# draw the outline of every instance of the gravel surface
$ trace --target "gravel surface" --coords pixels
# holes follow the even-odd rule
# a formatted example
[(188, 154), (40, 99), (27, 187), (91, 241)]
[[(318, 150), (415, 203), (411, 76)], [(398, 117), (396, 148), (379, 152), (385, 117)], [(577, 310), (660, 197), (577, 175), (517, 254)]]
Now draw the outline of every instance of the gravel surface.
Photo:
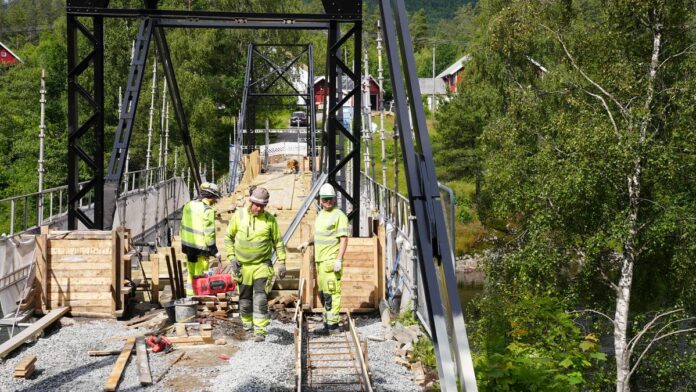
[[(368, 339), (368, 352), (369, 366), (372, 376), (372, 384), (375, 391), (396, 391), (400, 392), (421, 391), (421, 387), (413, 381), (412, 375), (410, 371), (399, 364), (395, 360), (397, 341), (391, 340), (381, 342), (373, 341)], [(355, 322), (362, 340), (370, 336), (377, 337), (383, 337), (386, 331), (379, 318), (356, 318)]]
[[(241, 392), (262, 391), (295, 391), (295, 374), (294, 325), (272, 320), (268, 330), (269, 334), (265, 342), (256, 343), (251, 339), (241, 341), (230, 336), (226, 337), (228, 344), (224, 346), (204, 346), (188, 348), (186, 356), (170, 370), (161, 382), (147, 388), (140, 386), (135, 365), (135, 354), (132, 355), (119, 385), (118, 391), (150, 390), (165, 391), (175, 390), (196, 391), (237, 391)], [(90, 350), (122, 350), (125, 337), (137, 334), (138, 330), (126, 327), (122, 323), (112, 320), (88, 321), (75, 321), (69, 318), (65, 318), (46, 331), (46, 335), (35, 343), (24, 345), (0, 363), (0, 391), (67, 391), (72, 392), (102, 390), (118, 356), (91, 357), (86, 354)], [(395, 362), (396, 341), (379, 342), (368, 340), (369, 360), (374, 391), (396, 391), (400, 392), (421, 391), (420, 387), (412, 381), (411, 372)], [(358, 318), (356, 322), (361, 338), (384, 335), (385, 330), (378, 318)], [(14, 379), (13, 372), (15, 365), (27, 355), (37, 355), (36, 370), (31, 379)], [(153, 381), (176, 356), (175, 352), (168, 354), (148, 354)], [(227, 355), (231, 358), (227, 363), (222, 355)], [(190, 385), (185, 380), (193, 381)]]
[[(125, 341), (114, 337), (124, 337), (134, 335), (136, 330), (130, 330), (118, 322), (107, 320), (80, 322), (65, 318), (46, 331), (46, 335), (35, 343), (18, 348), (0, 364), (0, 391), (86, 391), (101, 390), (109, 375), (118, 356), (91, 357), (86, 354), (90, 350), (121, 350)], [(163, 390), (157, 387), (141, 388), (139, 383), (133, 354), (123, 374), (118, 391), (141, 390)], [(17, 379), (13, 377), (13, 370), (17, 363), (27, 355), (35, 355), (37, 359), (35, 364), (36, 370), (31, 379)], [(170, 358), (159, 354), (149, 356), (150, 367), (154, 378), (163, 370)]]
[(229, 361), (229, 365), (219, 369), (220, 373), (211, 383), (211, 390), (223, 392), (236, 391), (240, 392), (263, 391), (290, 391), (295, 389), (294, 332), (294, 324), (284, 324), (272, 319), (268, 329), (268, 335), (264, 343), (256, 343), (252, 340), (239, 342), (239, 350)]

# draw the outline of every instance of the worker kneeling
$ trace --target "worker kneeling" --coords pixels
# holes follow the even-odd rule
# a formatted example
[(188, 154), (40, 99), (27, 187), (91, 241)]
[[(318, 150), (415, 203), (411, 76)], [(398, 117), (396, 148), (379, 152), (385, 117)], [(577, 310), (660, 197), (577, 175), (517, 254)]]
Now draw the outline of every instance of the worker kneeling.
[(225, 245), (228, 261), (230, 262), (233, 275), (238, 283), (240, 314), (244, 329), (248, 332), (254, 332), (256, 342), (263, 342), (267, 333), (267, 327), (269, 323), (268, 298), (271, 288), (274, 272), (271, 259), (274, 251), (276, 251), (279, 277), (284, 278), (286, 270), (285, 264), (286, 253), (275, 217), (264, 210), (269, 200), (269, 194), (266, 189), (258, 187), (253, 189), (249, 198), (250, 204), (247, 208), (238, 208), (230, 221), (225, 238)]
[(182, 252), (187, 255), (187, 264), (188, 280), (186, 286), (186, 296), (193, 296), (194, 292), (192, 284), (194, 277), (202, 275), (209, 267), (208, 258), (213, 256), (219, 259), (220, 255), (216, 246), (215, 223), (215, 212), (213, 206), (221, 196), (217, 185), (205, 182), (200, 185), (199, 194), (197, 198), (188, 202), (183, 208), (180, 234), (181, 238)]
[(313, 243), (315, 247), (315, 264), (319, 289), (320, 300), (323, 307), (323, 326), (314, 330), (315, 334), (326, 335), (339, 333), (339, 314), (341, 306), (341, 280), (343, 269), (343, 257), (346, 252), (349, 232), (348, 219), (345, 213), (336, 207), (336, 192), (332, 185), (324, 184), (320, 189), (319, 197), (322, 210), (318, 213), (315, 224), (313, 241), (306, 242), (300, 245), (299, 249), (303, 251)]

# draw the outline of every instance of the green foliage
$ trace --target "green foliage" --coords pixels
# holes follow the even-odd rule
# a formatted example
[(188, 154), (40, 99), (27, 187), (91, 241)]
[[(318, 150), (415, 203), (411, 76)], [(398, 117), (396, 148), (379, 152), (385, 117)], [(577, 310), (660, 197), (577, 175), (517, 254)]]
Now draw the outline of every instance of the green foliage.
[(465, 223), (470, 223), (473, 219), (472, 205), (470, 200), (465, 198), (458, 198), (456, 202), (456, 218), (458, 222)]
[[(471, 58), (458, 93), (440, 112), (435, 142), (440, 175), (481, 180), (481, 192), (475, 211), (483, 222), (509, 232), (513, 241), (502, 242), (486, 267), (487, 290), (498, 291), (495, 301), (480, 310), (488, 336), (474, 335), (474, 340), (488, 351), (481, 365), (484, 372), (498, 370), (503, 380), (529, 380), (524, 386), (496, 386), (513, 390), (535, 389), (541, 382), (568, 386), (576, 382), (574, 371), (563, 370), (564, 359), (540, 349), (531, 341), (515, 342), (506, 323), (495, 318), (501, 307), (538, 316), (535, 304), (523, 299), (541, 295), (561, 300), (564, 308), (592, 307), (613, 315), (617, 293), (607, 287), (607, 282), (616, 283), (621, 273), (619, 260), (629, 254), (636, 255), (629, 318), (634, 334), (642, 328), (641, 315), (687, 303), (688, 314), (694, 315), (696, 251), (696, 191), (694, 106), (687, 103), (696, 90), (694, 57), (685, 55), (696, 38), (687, 26), (695, 11), (693, 2), (604, 2), (592, 0), (543, 4), (532, 1), (487, 0), (477, 3), (475, 18), (478, 27), (469, 44)], [(676, 389), (694, 383), (688, 357), (670, 362), (659, 349), (639, 366), (635, 377), (642, 390), (656, 390), (667, 384)], [(603, 369), (583, 367), (574, 362), (573, 368), (584, 376), (591, 372), (593, 385), (607, 379)], [(649, 26), (660, 19), (660, 51), (655, 53), (656, 29)], [(679, 347), (689, 354), (694, 350), (693, 341), (684, 340)], [(629, 186), (629, 179), (635, 179), (641, 191), (638, 199)], [(550, 327), (561, 320), (541, 319), (538, 324)], [(654, 54), (658, 65), (653, 75), (648, 71)], [(597, 336), (611, 334), (612, 330), (600, 329)], [(507, 363), (520, 371), (513, 374), (505, 367)], [(549, 380), (547, 370), (562, 380)], [(678, 385), (666, 383), (670, 379), (683, 381)]]
[(479, 311), (483, 311), (487, 316), (477, 323), (472, 336), (482, 344), (474, 360), (479, 388), (483, 391), (580, 391), (588, 382), (588, 370), (606, 361), (606, 355), (599, 351), (599, 343), (596, 335), (583, 333), (558, 300), (548, 296), (535, 296), (513, 297), (499, 293), (489, 293), (478, 301)]
[(408, 327), (414, 325), (418, 325), (419, 323), (418, 319), (417, 319), (414, 311), (412, 302), (409, 302), (406, 306), (404, 310), (399, 313), (392, 321), (392, 325), (398, 323), (404, 326)]

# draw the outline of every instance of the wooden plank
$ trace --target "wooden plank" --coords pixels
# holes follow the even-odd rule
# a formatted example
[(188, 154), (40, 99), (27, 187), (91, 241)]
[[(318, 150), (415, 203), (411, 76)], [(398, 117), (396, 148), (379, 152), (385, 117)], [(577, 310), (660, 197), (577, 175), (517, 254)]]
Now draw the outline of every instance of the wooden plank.
[(176, 279), (174, 279), (173, 270), (171, 260), (171, 256), (167, 254), (167, 255), (164, 256), (167, 267), (169, 283), (170, 283), (171, 297), (172, 300), (178, 299), (176, 297), (177, 293), (177, 289), (176, 287), (178, 283)]
[[(379, 278), (382, 273), (379, 268), (379, 244), (377, 236), (372, 236), (373, 248), (373, 257), (372, 262), (373, 260), (375, 270), (373, 276), (374, 278), (373, 285), (374, 289), (379, 287)], [(379, 308), (380, 295), (371, 295), (373, 300), (373, 304), (375, 308)]]
[[(58, 298), (52, 301), (53, 306), (54, 305), (58, 304), (58, 306), (84, 307), (103, 307), (108, 306), (111, 300), (98, 300), (86, 299), (70, 300), (66, 298)], [(76, 311), (78, 309), (73, 309)]]
[(121, 350), (97, 350), (93, 351), (89, 351), (86, 353), (90, 356), (106, 356), (119, 355), (121, 352)]
[(51, 230), (49, 240), (109, 240), (111, 236), (111, 231), (86, 230), (62, 231), (55, 230)]
[(369, 377), (367, 364), (365, 358), (366, 358), (362, 350), (359, 338), (355, 324), (351, 317), (349, 315), (348, 319), (349, 327), (349, 334), (352, 338), (354, 347), (358, 361), (360, 370), (360, 376), (362, 380), (362, 383), (368, 392), (372, 392), (373, 391)]
[(55, 295), (59, 294), (62, 296), (68, 295), (71, 293), (105, 293), (111, 295), (111, 284), (102, 284), (88, 285), (84, 284), (80, 285), (66, 284), (68, 285), (62, 285), (51, 293), (52, 298), (56, 298)]
[(177, 261), (175, 249), (171, 247), (169, 252), (172, 265), (173, 277), (176, 283), (175, 287), (177, 291), (173, 295), (173, 299), (178, 299), (182, 298), (181, 293), (183, 289), (181, 285), (181, 281), (179, 279), (179, 264)]
[(36, 359), (36, 355), (30, 355), (23, 357), (17, 364), (14, 369), (15, 373), (17, 371), (23, 371), (27, 370), (28, 367), (35, 363)]
[(160, 270), (159, 272), (160, 264), (160, 260), (161, 256), (158, 254), (154, 254), (153, 257), (151, 269), (151, 286), (150, 284), (151, 292), (151, 303), (155, 304), (159, 303), (159, 295), (160, 285), (159, 278)]
[(91, 313), (107, 313), (111, 311), (111, 306), (79, 306), (71, 305), (71, 309), (69, 313), (76, 316), (76, 313), (82, 313), (86, 312)]
[(104, 277), (111, 277), (113, 271), (109, 270), (53, 270), (51, 265), (50, 275), (51, 277), (66, 278), (81, 278)]
[(98, 255), (109, 256), (112, 254), (111, 243), (109, 240), (91, 240), (87, 241), (81, 240), (52, 240), (49, 255)]
[(59, 299), (67, 301), (86, 300), (101, 301), (103, 300), (105, 304), (110, 304), (111, 297), (111, 293), (106, 291), (100, 292), (89, 291), (87, 292), (79, 292), (71, 289), (70, 292), (55, 292), (51, 293), (51, 301), (57, 300)]
[(37, 287), (41, 288), (40, 290), (36, 290), (36, 295), (39, 300), (40, 307), (43, 313), (45, 313), (50, 309), (48, 306), (48, 284), (49, 280), (48, 263), (48, 241), (47, 239), (49, 230), (48, 226), (42, 226), (40, 235), (36, 237), (36, 246), (35, 250), (36, 264), (36, 280), (38, 283)]
[(122, 308), (121, 300), (122, 301), (121, 295), (122, 279), (121, 271), (119, 267), (119, 257), (120, 253), (119, 236), (116, 230), (111, 233), (112, 245), (111, 243), (112, 257), (112, 269), (110, 273), (111, 279), (112, 302), (111, 304), (113, 313)]
[(136, 355), (138, 374), (140, 384), (144, 386), (148, 385), (152, 385), (152, 378), (144, 337), (141, 336), (136, 338)]
[(112, 311), (109, 309), (107, 311), (101, 312), (81, 312), (71, 311), (70, 314), (74, 317), (94, 318), (103, 319), (113, 319), (120, 316), (114, 315)]
[(378, 300), (385, 298), (385, 293), (386, 287), (385, 283), (385, 279), (386, 246), (386, 230), (384, 225), (379, 225), (378, 228), (377, 238), (378, 240), (378, 263), (377, 268), (378, 274), (378, 287), (377, 294)]
[(172, 366), (173, 366), (186, 354), (185, 352), (181, 352), (163, 371), (158, 377), (157, 376), (156, 382), (160, 382), (164, 377)]
[(70, 307), (63, 307), (53, 310), (33, 324), (10, 339), (0, 345), (0, 359), (5, 357), (14, 350), (23, 344), (28, 340), (32, 339), (43, 331), (48, 326), (57, 320), (69, 311)]
[(69, 286), (87, 286), (91, 285), (96, 286), (107, 286), (107, 290), (110, 291), (111, 289), (111, 277), (66, 277), (60, 276), (62, 277), (53, 276), (49, 280), (53, 285), (57, 285), (59, 288)]
[(177, 344), (204, 344), (205, 342), (203, 337), (201, 336), (188, 336), (184, 337), (178, 336), (176, 337), (168, 337), (168, 338), (172, 343)]
[[(179, 287), (180, 291), (179, 294), (179, 298), (183, 298), (187, 296), (186, 295), (184, 280), (183, 276), (184, 274), (183, 269), (182, 262), (179, 258), (177, 261), (179, 271), (178, 274)], [(191, 283), (193, 282), (188, 282)]]
[(116, 391), (122, 374), (126, 366), (131, 354), (131, 352), (135, 344), (135, 337), (128, 337), (121, 352), (121, 353), (117, 359), (104, 387), (104, 391), (110, 392), (111, 391)]
[(157, 309), (159, 310), (150, 311), (150, 312), (138, 317), (132, 319), (126, 322), (125, 323), (126, 326), (130, 326), (144, 322), (149, 320), (159, 315), (164, 313), (164, 309)]
[(99, 264), (104, 264), (109, 265), (111, 262), (111, 255), (97, 255), (77, 254), (75, 255), (51, 255), (51, 261), (55, 263), (67, 263), (78, 264), (82, 263)]

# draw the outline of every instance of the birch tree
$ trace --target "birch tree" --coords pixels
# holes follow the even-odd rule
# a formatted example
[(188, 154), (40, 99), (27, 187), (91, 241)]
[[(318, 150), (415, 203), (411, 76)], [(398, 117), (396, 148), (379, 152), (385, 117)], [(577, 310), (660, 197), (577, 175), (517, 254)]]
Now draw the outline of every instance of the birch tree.
[[(483, 86), (497, 85), (501, 91), (497, 114), (489, 117), (477, 142), (483, 160), (484, 188), (494, 217), (507, 219), (515, 229), (514, 250), (493, 268), (514, 291), (563, 295), (569, 304), (591, 309), (589, 313), (608, 320), (612, 328), (617, 392), (629, 392), (632, 379), (653, 349), (677, 335), (693, 331), (693, 291), (696, 286), (693, 275), (696, 234), (696, 185), (694, 151), (696, 140), (691, 99), (696, 91), (694, 81), (696, 38), (690, 26), (695, 16), (694, 2), (632, 0), (555, 2), (490, 0), (479, 3), (479, 11), (490, 14), (481, 39), (474, 47), (472, 69), (476, 70)], [(634, 304), (642, 311), (654, 314), (644, 325), (635, 324)], [(497, 73), (480, 71), (487, 66)]]

